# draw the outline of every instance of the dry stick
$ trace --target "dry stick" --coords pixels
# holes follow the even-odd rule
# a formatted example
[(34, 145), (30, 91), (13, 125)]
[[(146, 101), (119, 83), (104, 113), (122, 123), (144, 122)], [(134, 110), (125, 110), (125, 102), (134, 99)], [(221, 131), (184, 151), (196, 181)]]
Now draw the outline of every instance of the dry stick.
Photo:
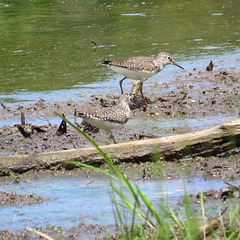
[(31, 133), (26, 131), (19, 123), (18, 125), (16, 125), (18, 129), (25, 138), (30, 138), (31, 137)]
[(50, 126), (53, 125), (51, 123), (43, 113), (40, 113), (41, 116), (47, 121)]
[(25, 125), (26, 124), (25, 119), (25, 114), (22, 110), (21, 113), (21, 125)]
[(240, 188), (225, 181), (223, 181), (224, 183), (236, 189), (236, 190), (240, 190)]
[(81, 125), (77, 122), (75, 120), (74, 124), (79, 128), (81, 128)]
[[(238, 119), (218, 126), (213, 128), (190, 133), (170, 136), (153, 139), (134, 141), (123, 143), (116, 145), (101, 146), (101, 149), (108, 152), (111, 157), (116, 161), (132, 161), (139, 162), (140, 160), (151, 161), (155, 160), (157, 155), (158, 159), (169, 161), (180, 160), (182, 158), (190, 155), (194, 157), (199, 156), (209, 156), (225, 152), (240, 146), (240, 119)], [(61, 164), (65, 161), (78, 161), (89, 164), (103, 164), (103, 159), (93, 146), (88, 148), (81, 148), (74, 150), (65, 150), (32, 154), (20, 155), (0, 156), (1, 165), (0, 166), (0, 175), (4, 175), (6, 171), (11, 165), (11, 170), (20, 173), (36, 168), (40, 165), (43, 166)]]
[(95, 180), (93, 180), (86, 185), (90, 186)]
[(27, 227), (26, 226), (26, 230), (33, 232), (44, 238), (48, 240), (54, 240), (54, 239), (44, 233), (34, 229)]

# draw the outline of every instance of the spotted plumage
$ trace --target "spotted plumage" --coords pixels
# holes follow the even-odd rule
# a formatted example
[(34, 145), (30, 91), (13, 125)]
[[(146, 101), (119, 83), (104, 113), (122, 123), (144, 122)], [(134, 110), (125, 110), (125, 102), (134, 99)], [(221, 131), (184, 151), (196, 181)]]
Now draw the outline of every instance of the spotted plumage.
[(128, 119), (128, 117), (126, 113), (123, 113), (122, 109), (114, 109), (114, 111), (113, 112), (113, 108), (104, 108), (98, 111), (82, 113), (79, 113), (79, 117), (86, 118), (90, 118), (98, 120), (114, 122), (122, 124), (126, 123), (126, 122)]
[(78, 112), (78, 116), (82, 118), (86, 121), (95, 126), (106, 131), (106, 132), (110, 133), (110, 137), (113, 138), (114, 143), (115, 141), (111, 131), (119, 129), (128, 121), (131, 111), (129, 106), (130, 102), (130, 96), (126, 94), (122, 95), (121, 95), (119, 99), (119, 103), (115, 106), (107, 108), (104, 108), (96, 111), (92, 111)]
[(126, 68), (130, 70), (139, 71), (145, 71), (150, 72), (154, 71), (158, 68), (154, 62), (154, 59), (149, 57), (134, 57), (132, 58), (123, 60), (113, 61), (104, 61), (103, 64), (105, 64), (109, 66), (109, 67), (114, 66), (119, 67)]
[(183, 67), (173, 62), (170, 54), (165, 52), (161, 52), (163, 53), (159, 53), (156, 59), (149, 57), (135, 57), (123, 60), (107, 61), (101, 63), (107, 66), (114, 71), (123, 75), (125, 77), (119, 82), (121, 91), (122, 95), (123, 93), (122, 82), (127, 78), (135, 80), (133, 85), (141, 84), (140, 91), (141, 94), (144, 101), (144, 104), (147, 105), (147, 103), (142, 92), (142, 86), (144, 81), (160, 72), (164, 67), (170, 64), (172, 64), (178, 67), (183, 69)]

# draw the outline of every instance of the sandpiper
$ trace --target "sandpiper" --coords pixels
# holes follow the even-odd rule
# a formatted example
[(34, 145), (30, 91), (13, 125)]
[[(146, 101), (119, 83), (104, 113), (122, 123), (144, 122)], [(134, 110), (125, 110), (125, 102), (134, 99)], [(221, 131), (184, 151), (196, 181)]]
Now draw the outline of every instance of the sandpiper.
[(112, 107), (105, 108), (95, 111), (78, 112), (78, 116), (82, 118), (88, 122), (96, 127), (104, 130), (109, 133), (110, 133), (110, 138), (112, 138), (114, 143), (116, 143), (115, 139), (112, 132), (114, 130), (120, 129), (128, 120), (130, 116), (130, 109), (129, 105), (131, 100), (131, 98), (128, 94), (124, 94), (120, 96), (118, 104)]
[(133, 89), (132, 88), (131, 94), (136, 94), (139, 90), (143, 99), (145, 105), (147, 105), (147, 103), (142, 91), (142, 88), (144, 81), (160, 72), (164, 67), (170, 64), (172, 64), (182, 69), (184, 68), (173, 62), (172, 58), (170, 54), (165, 52), (161, 52), (163, 53), (159, 53), (156, 59), (149, 57), (135, 57), (127, 59), (122, 60), (108, 61), (104, 61), (101, 63), (107, 66), (116, 72), (121, 74), (125, 77), (118, 83), (120, 84), (121, 94), (123, 94), (123, 90), (122, 85), (123, 81), (127, 78), (135, 80), (134, 81), (134, 86), (139, 85), (140, 85), (140, 88), (135, 93)]

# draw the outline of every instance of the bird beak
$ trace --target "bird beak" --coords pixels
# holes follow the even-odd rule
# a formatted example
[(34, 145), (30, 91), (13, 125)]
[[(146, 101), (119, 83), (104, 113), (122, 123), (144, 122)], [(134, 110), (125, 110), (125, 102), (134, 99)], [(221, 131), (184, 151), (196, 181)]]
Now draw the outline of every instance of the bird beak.
[(172, 64), (182, 69), (184, 69), (184, 68), (172, 61), (171, 60), (171, 64)]

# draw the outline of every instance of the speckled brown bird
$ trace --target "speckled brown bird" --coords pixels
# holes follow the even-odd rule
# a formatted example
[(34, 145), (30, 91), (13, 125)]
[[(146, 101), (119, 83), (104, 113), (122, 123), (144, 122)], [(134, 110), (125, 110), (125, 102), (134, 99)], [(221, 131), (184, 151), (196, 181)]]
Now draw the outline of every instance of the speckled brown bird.
[(115, 106), (101, 109), (96, 111), (92, 111), (78, 112), (78, 116), (82, 118), (86, 121), (95, 126), (106, 131), (106, 132), (110, 133), (110, 138), (112, 138), (114, 142), (115, 143), (116, 143), (112, 131), (115, 130), (120, 129), (129, 119), (131, 111), (129, 106), (131, 99), (131, 97), (127, 94), (125, 94), (120, 96), (118, 104)]
[(118, 83), (120, 84), (121, 94), (123, 94), (123, 90), (122, 85), (123, 81), (127, 78), (135, 80), (134, 81), (134, 85), (141, 84), (140, 90), (139, 90), (144, 101), (144, 104), (147, 105), (147, 103), (143, 94), (142, 90), (142, 86), (144, 82), (144, 81), (160, 72), (164, 67), (170, 64), (172, 64), (182, 69), (184, 68), (173, 62), (172, 58), (170, 54), (165, 52), (161, 52), (163, 53), (159, 53), (156, 59), (149, 57), (135, 57), (123, 60), (107, 61), (101, 63), (107, 66), (114, 71), (123, 75), (125, 77)]

